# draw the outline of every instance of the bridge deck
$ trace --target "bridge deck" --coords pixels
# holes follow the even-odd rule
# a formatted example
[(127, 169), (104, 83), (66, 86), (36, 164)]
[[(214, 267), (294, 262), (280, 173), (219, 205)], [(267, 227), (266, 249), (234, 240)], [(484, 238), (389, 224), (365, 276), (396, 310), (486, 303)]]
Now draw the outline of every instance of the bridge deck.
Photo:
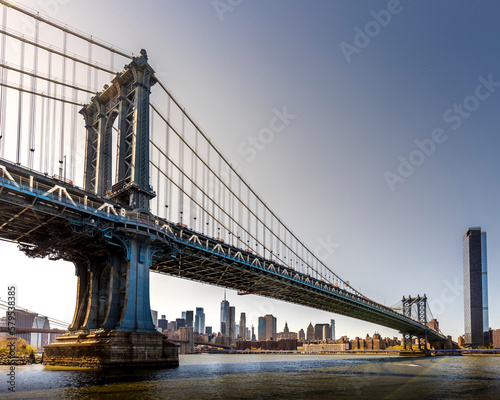
[(103, 244), (121, 246), (119, 235), (125, 233), (146, 236), (153, 240), (154, 252), (151, 269), (156, 272), (230, 288), (336, 313), (375, 323), (417, 336), (427, 335), (430, 341), (447, 340), (443, 335), (378, 303), (254, 254), (163, 219), (120, 209), (119, 205), (108, 200), (88, 193), (68, 183), (22, 168), (4, 160), (0, 160), (0, 238), (20, 244), (26, 254), (33, 257), (46, 257), (71, 261), (81, 260), (80, 247), (98, 254), (103, 254)]

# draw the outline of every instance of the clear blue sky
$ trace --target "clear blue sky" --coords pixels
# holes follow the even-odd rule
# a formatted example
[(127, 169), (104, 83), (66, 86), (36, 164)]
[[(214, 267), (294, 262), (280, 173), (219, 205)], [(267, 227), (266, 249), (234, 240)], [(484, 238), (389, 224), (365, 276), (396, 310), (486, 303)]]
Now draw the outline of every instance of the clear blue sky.
[[(222, 151), (241, 166), (243, 176), (299, 237), (312, 248), (329, 241), (335, 244), (326, 264), (368, 297), (390, 306), (408, 295), (426, 294), (443, 331), (456, 337), (463, 332), (462, 235), (469, 226), (481, 226), (488, 234), (490, 326), (500, 329), (500, 294), (494, 290), (500, 283), (499, 260), (500, 159), (498, 155), (500, 122), (500, 26), (498, 22), (500, 3), (493, 1), (259, 1), (99, 1), (20, 1), (43, 12), (45, 3), (53, 6), (44, 11), (72, 26), (133, 52), (146, 48), (151, 65)], [(72, 318), (77, 285), (72, 265), (62, 262), (34, 261), (21, 255), (14, 245), (0, 243), (4, 260), (0, 267), (3, 285), (15, 281), (19, 286), (19, 305), (68, 321)], [(287, 319), (291, 331), (336, 318), (338, 335), (363, 336), (376, 330), (391, 337), (396, 331), (343, 317), (254, 296), (239, 297), (230, 290), (228, 300), (256, 322), (258, 316), (271, 311), (277, 318), (280, 331)], [(173, 320), (184, 310), (204, 306), (208, 325), (219, 326), (219, 306), (224, 290), (153, 274), (151, 291), (152, 307)], [(284, 109), (297, 116), (248, 162), (248, 140), (269, 124), (274, 108)]]

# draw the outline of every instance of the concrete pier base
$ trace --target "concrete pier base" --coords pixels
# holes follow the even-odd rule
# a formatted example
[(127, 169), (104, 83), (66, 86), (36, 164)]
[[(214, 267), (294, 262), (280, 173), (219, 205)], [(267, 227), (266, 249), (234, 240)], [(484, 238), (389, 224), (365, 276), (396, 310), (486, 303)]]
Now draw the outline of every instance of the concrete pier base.
[(152, 332), (127, 332), (115, 330), (107, 331), (101, 329), (91, 333), (77, 332), (69, 332), (57, 338), (55, 342), (45, 346), (43, 365), (68, 366), (90, 368), (136, 367), (172, 368), (179, 366), (178, 346), (168, 341), (163, 334)]

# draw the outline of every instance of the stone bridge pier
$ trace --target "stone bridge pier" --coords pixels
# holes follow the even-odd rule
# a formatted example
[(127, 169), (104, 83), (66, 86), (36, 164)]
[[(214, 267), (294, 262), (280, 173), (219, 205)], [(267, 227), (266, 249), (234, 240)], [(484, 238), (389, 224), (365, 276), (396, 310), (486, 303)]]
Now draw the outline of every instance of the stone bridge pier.
[(151, 316), (149, 289), (149, 271), (153, 250), (147, 237), (123, 236), (114, 235), (114, 240), (122, 244), (121, 249), (110, 246), (99, 254), (83, 254), (86, 261), (76, 261), (75, 265), (78, 278), (77, 297), (74, 317), (67, 333), (57, 338), (55, 342), (45, 347), (44, 364), (69, 366), (90, 367), (142, 366), (163, 367), (178, 367), (178, 346), (167, 341), (166, 337), (156, 330)]

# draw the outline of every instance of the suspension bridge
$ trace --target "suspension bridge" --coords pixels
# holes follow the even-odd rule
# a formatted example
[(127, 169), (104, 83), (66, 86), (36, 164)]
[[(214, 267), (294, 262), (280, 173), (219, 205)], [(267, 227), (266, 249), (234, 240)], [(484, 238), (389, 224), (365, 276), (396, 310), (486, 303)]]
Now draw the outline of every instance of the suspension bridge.
[[(408, 345), (412, 336), (434, 343), (446, 341), (446, 336), (427, 327), (426, 296), (403, 301), (403, 313), (365, 297), (317, 257), (245, 181), (155, 73), (144, 50), (137, 56), (75, 30), (27, 8), (0, 1), (2, 8), (0, 83), (0, 239), (16, 243), (27, 256), (66, 260), (74, 263), (78, 278), (77, 303), (69, 331), (46, 349), (48, 363), (75, 364), (85, 357), (94, 359), (97, 364), (125, 364), (125, 351), (133, 352), (134, 362), (141, 364), (160, 363), (175, 356), (172, 349), (156, 334), (151, 318), (149, 298), (149, 271), (167, 274), (324, 310), (393, 328), (405, 335)], [(29, 34), (16, 31), (19, 19), (30, 22)], [(144, 351), (149, 346), (157, 350)]]

